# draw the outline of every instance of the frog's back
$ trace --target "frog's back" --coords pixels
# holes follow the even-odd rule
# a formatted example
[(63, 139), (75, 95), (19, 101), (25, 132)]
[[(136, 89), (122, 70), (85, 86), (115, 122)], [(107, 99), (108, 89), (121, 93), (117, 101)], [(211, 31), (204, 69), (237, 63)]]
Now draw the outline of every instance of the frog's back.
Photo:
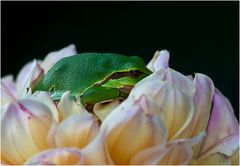
[(35, 92), (36, 90), (49, 91), (53, 86), (55, 90), (65, 92), (63, 91), (69, 90), (74, 93), (77, 92), (80, 94), (87, 88), (95, 84), (95, 83), (103, 81), (108, 76), (115, 72), (125, 72), (137, 69), (144, 73), (149, 73), (149, 70), (146, 68), (142, 59), (134, 56), (130, 57), (118, 54), (106, 53), (84, 53), (64, 58), (57, 62), (48, 72), (43, 78), (34, 90)]

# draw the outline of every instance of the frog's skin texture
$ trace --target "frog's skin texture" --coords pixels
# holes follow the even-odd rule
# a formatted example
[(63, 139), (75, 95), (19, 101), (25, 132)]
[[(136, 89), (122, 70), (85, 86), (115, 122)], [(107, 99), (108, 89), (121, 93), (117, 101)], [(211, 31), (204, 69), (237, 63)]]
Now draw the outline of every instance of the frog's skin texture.
[(134, 56), (130, 57), (118, 54), (106, 53), (82, 53), (77, 55), (64, 58), (58, 61), (46, 74), (40, 81), (33, 90), (33, 92), (38, 91), (45, 91), (49, 92), (54, 100), (60, 100), (64, 92), (69, 91), (72, 97), (75, 98), (79, 96), (81, 97), (81, 101), (85, 104), (94, 104), (98, 102), (113, 99), (119, 97), (126, 97), (129, 92), (129, 87), (133, 87), (136, 83), (151, 73), (151, 71), (145, 67), (144, 61), (140, 57)]

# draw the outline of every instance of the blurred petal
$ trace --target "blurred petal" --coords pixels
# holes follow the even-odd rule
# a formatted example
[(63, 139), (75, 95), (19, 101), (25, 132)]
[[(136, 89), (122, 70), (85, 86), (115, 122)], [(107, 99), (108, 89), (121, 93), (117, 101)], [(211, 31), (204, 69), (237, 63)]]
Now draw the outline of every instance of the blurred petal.
[(41, 66), (44, 70), (44, 73), (48, 73), (47, 72), (56, 62), (65, 57), (72, 56), (72, 55), (76, 55), (77, 53), (75, 45), (72, 44), (58, 51), (52, 52), (47, 55), (44, 60), (41, 64)]
[(217, 142), (217, 140), (214, 145), (214, 146), (211, 147), (208, 151), (203, 154), (202, 154), (200, 158), (205, 158), (206, 156), (210, 156), (212, 154), (218, 153), (218, 152), (225, 155), (230, 157), (231, 156), (236, 152), (239, 147), (239, 143), (238, 145), (239, 139), (239, 133), (234, 133), (236, 134), (231, 135), (226, 138), (226, 137)]
[(60, 101), (57, 106), (58, 106), (59, 110), (60, 110), (61, 118), (64, 119), (68, 117), (69, 115), (76, 114), (81, 114), (87, 112), (86, 110), (81, 103), (79, 99), (76, 101), (72, 100), (70, 94), (70, 92), (68, 91), (64, 93)]
[(189, 126), (186, 131), (185, 131), (188, 136), (189, 137), (193, 137), (197, 135), (201, 132), (207, 131), (206, 130), (211, 110), (213, 94), (214, 92), (214, 86), (212, 80), (208, 77), (205, 75), (196, 73), (193, 82), (196, 87), (196, 92), (194, 95), (194, 99), (195, 107), (196, 111), (194, 116)]
[(183, 136), (184, 132), (188, 126), (193, 117), (195, 110), (194, 111), (193, 95), (195, 91), (195, 87), (191, 80), (177, 72), (171, 69), (167, 69), (166, 71), (158, 71), (149, 76), (138, 83), (133, 89), (130, 94), (130, 97), (137, 99), (143, 94), (156, 105), (158, 106), (158, 111), (161, 118), (165, 125), (168, 130), (168, 139), (175, 139)]
[(147, 68), (148, 68), (153, 72), (163, 69), (167, 69), (169, 65), (169, 52), (166, 50), (161, 50), (163, 51), (158, 52), (160, 51), (156, 51), (153, 57), (149, 63), (147, 64)]
[(1, 79), (1, 87), (0, 85), (1, 91), (1, 105), (7, 104), (7, 103), (16, 101), (17, 97), (18, 97), (16, 87), (14, 82), (13, 81), (13, 77), (12, 75), (8, 75), (2, 78)]
[(230, 163), (230, 158), (222, 154), (218, 153), (214, 154), (213, 154), (207, 157), (200, 160), (198, 160), (194, 163), (192, 164), (197, 165), (195, 164), (200, 165), (230, 165), (231, 161)]
[(34, 87), (42, 77), (44, 73), (43, 74), (43, 70), (40, 66), (36, 60), (34, 60), (34, 61), (27, 64), (22, 68), (17, 77), (16, 85), (17, 87), (18, 93), (20, 98), (22, 98), (26, 96), (28, 91), (27, 88)]
[(82, 148), (85, 146), (95, 138), (99, 130), (99, 128), (98, 124), (96, 120), (92, 115), (88, 113), (86, 113), (79, 115), (80, 114), (75, 114), (70, 116), (61, 123), (57, 129), (55, 138), (56, 140), (56, 145), (59, 147), (75, 147)]
[[(203, 144), (203, 146), (200, 153), (201, 156), (207, 153), (209, 155), (213, 154), (214, 153), (219, 152), (228, 156), (231, 156), (235, 151), (238, 148), (239, 144), (235, 142), (236, 143), (231, 143), (233, 140), (237, 140), (239, 136), (239, 131), (238, 122), (234, 114), (233, 108), (232, 107), (229, 101), (223, 96), (219, 90), (215, 89), (215, 91), (213, 101), (213, 106), (212, 111), (207, 130), (207, 136)], [(219, 148), (219, 145), (223, 143), (226, 144), (226, 143), (230, 146), (224, 152), (224, 148)], [(230, 138), (229, 136), (235, 135), (236, 133), (236, 136)], [(213, 148), (217, 148), (217, 150), (213, 150)], [(228, 142), (229, 140), (230, 142), (229, 144)]]
[(116, 99), (114, 100), (109, 102), (99, 103), (95, 104), (93, 110), (93, 111), (100, 119), (102, 121), (118, 106), (121, 102), (121, 100), (120, 99)]
[(191, 139), (181, 139), (170, 142), (166, 144), (163, 144), (149, 148), (137, 154), (132, 160), (131, 164), (140, 165), (158, 165), (165, 164), (169, 165), (170, 164), (177, 165), (184, 164), (188, 164), (192, 156), (192, 151), (191, 147), (197, 144), (203, 139), (205, 133), (201, 133), (200, 135)]
[(47, 106), (39, 102), (32, 100), (26, 100), (28, 99), (17, 102), (19, 103), (13, 103), (9, 104), (6, 111), (3, 111), (1, 118), (2, 140), (2, 147), (1, 151), (7, 160), (13, 164), (21, 164), (27, 159), (33, 155), (40, 151), (48, 148), (47, 143), (47, 139), (46, 139), (48, 132), (49, 127), (50, 129), (52, 119), (51, 112)]
[(159, 117), (154, 110), (150, 109), (151, 104), (149, 100), (144, 96), (142, 97), (132, 103), (132, 101), (127, 100), (115, 109), (103, 122), (101, 128), (102, 132), (106, 133), (106, 139), (105, 137), (106, 144), (109, 154), (111, 158), (115, 164), (128, 164), (133, 156), (134, 156), (139, 152), (145, 149), (162, 143), (166, 141), (167, 134), (165, 128), (162, 123)]
[(26, 161), (25, 165), (77, 165), (84, 164), (84, 158), (81, 151), (79, 149), (75, 148), (55, 148), (57, 149), (53, 149), (47, 150), (37, 154), (28, 160)]
[(238, 150), (232, 155), (231, 160), (231, 164), (234, 165), (239, 165), (240, 164), (239, 161), (239, 147)]

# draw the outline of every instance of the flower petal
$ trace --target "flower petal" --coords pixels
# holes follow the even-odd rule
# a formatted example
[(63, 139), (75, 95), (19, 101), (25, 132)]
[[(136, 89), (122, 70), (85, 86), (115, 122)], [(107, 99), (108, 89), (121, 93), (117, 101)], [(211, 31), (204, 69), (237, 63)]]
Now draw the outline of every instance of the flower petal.
[(88, 113), (86, 113), (79, 115), (80, 114), (75, 114), (70, 116), (66, 119), (58, 126), (55, 137), (56, 141), (56, 145), (59, 147), (75, 147), (82, 148), (85, 146), (95, 138), (99, 130), (99, 126), (94, 116)]
[(159, 165), (164, 164), (164, 165), (168, 164), (180, 165), (184, 164), (188, 164), (192, 156), (192, 150), (191, 148), (197, 144), (203, 139), (204, 135), (204, 133), (202, 133), (197, 136), (191, 139), (182, 139), (174, 140), (173, 142), (169, 142), (166, 144), (160, 144), (160, 145), (149, 148), (139, 153), (132, 159), (131, 164), (138, 165)]
[(16, 100), (18, 96), (15, 84), (13, 81), (13, 77), (12, 75), (8, 75), (2, 78), (1, 79), (1, 86), (0, 84), (1, 92), (1, 105), (7, 104), (7, 103), (16, 101)]
[(47, 73), (50, 68), (58, 61), (63, 58), (66, 57), (74, 55), (78, 54), (77, 53), (75, 45), (72, 44), (58, 51), (52, 52), (47, 55), (44, 60), (41, 64), (41, 66), (44, 70), (44, 73)]
[(82, 151), (84, 154), (86, 161), (85, 159), (85, 164), (90, 165), (104, 165), (109, 164), (113, 165), (113, 161), (112, 161), (108, 151), (105, 139), (106, 139), (106, 135), (105, 132), (101, 132), (96, 136), (94, 140), (83, 149), (82, 150)]
[(205, 75), (197, 73), (193, 81), (196, 87), (196, 92), (194, 95), (194, 101), (195, 107), (196, 109), (195, 114), (189, 126), (185, 132), (190, 138), (195, 136), (202, 132), (206, 131), (211, 110), (213, 94), (214, 92), (214, 87), (213, 83), (211, 79)]
[(163, 69), (167, 69), (169, 65), (169, 52), (166, 50), (161, 50), (163, 51), (158, 52), (160, 51), (156, 51), (153, 57), (149, 63), (147, 64), (147, 68), (148, 68), (153, 72)]
[(2, 140), (2, 147), (1, 151), (7, 160), (13, 164), (22, 164), (23, 162), (34, 154), (40, 151), (48, 148), (47, 141), (46, 136), (47, 138), (48, 130), (51, 125), (52, 117), (49, 108), (45, 105), (39, 102), (33, 100), (29, 100), (25, 99), (27, 100), (22, 100), (17, 103), (12, 103), (8, 105), (7, 110), (3, 111), (1, 118)]
[(84, 158), (81, 151), (79, 149), (75, 148), (55, 148), (57, 149), (52, 149), (44, 151), (33, 156), (33, 157), (26, 161), (25, 165), (77, 165), (84, 164)]
[[(213, 106), (212, 111), (207, 130), (207, 136), (203, 144), (203, 146), (200, 153), (200, 156), (210, 150), (213, 153), (208, 153), (208, 155), (217, 152), (214, 150), (211, 149), (219, 146), (215, 146), (217, 145), (222, 141), (230, 136), (240, 132), (239, 131), (238, 122), (234, 114), (233, 108), (232, 107), (229, 101), (223, 96), (219, 90), (215, 89), (215, 91), (213, 101)], [(234, 146), (230, 146), (226, 151), (218, 149), (219, 152), (224, 154), (228, 156), (231, 156), (235, 151), (239, 145), (235, 142)]]
[(194, 102), (193, 97), (195, 90), (194, 84), (188, 78), (173, 70), (168, 68), (167, 70), (163, 71), (158, 71), (149, 76), (138, 83), (133, 89), (130, 94), (129, 98), (134, 97), (132, 98), (138, 99), (140, 95), (144, 95), (156, 105), (158, 106), (158, 111), (161, 118), (165, 125), (168, 130), (168, 139), (174, 139), (183, 137), (184, 131), (188, 126), (193, 117), (195, 111), (194, 106)]
[(167, 134), (165, 129), (159, 117), (156, 112), (150, 108), (151, 104), (149, 100), (143, 95), (139, 100), (133, 101), (128, 99), (115, 109), (103, 122), (101, 128), (102, 132), (106, 133), (106, 144), (109, 154), (111, 158), (115, 164), (128, 164), (133, 156), (146, 148), (157, 145), (164, 142), (166, 140)]
[(234, 165), (239, 165), (240, 164), (239, 161), (239, 147), (238, 150), (232, 155), (231, 160), (231, 164)]
[(87, 112), (85, 108), (83, 106), (80, 101), (80, 99), (79, 99), (76, 101), (72, 100), (70, 94), (70, 92), (68, 91), (64, 93), (60, 101), (57, 106), (59, 108), (60, 112), (61, 116), (60, 114), (61, 119), (65, 119), (66, 118), (70, 115), (75, 114), (81, 114)]
[(119, 99), (115, 99), (115, 100), (108, 102), (100, 103), (96, 103), (94, 106), (93, 111), (100, 119), (102, 121), (118, 106), (121, 102), (121, 100)]
[(38, 101), (43, 103), (49, 107), (51, 111), (52, 115), (58, 124), (59, 120), (60, 122), (60, 117), (58, 109), (56, 105), (47, 92), (41, 91), (36, 91), (34, 94), (29, 96), (29, 99)]
[(198, 160), (194, 163), (191, 164), (198, 165), (229, 165), (231, 164), (230, 159), (230, 158), (222, 154), (218, 153), (214, 154), (213, 154), (205, 158)]
[(37, 83), (42, 77), (44, 73), (43, 74), (43, 70), (40, 66), (36, 60), (32, 61), (34, 62), (30, 62), (23, 67), (19, 73), (17, 77), (16, 85), (17, 87), (18, 93), (20, 98), (27, 96), (28, 89), (26, 88), (34, 87)]

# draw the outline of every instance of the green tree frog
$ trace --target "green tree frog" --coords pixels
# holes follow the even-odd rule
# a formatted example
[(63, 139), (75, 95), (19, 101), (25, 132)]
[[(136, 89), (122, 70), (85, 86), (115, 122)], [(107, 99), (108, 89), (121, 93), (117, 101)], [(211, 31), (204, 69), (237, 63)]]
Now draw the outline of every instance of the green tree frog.
[(88, 104), (94, 104), (98, 102), (114, 99), (119, 97), (126, 98), (130, 91), (133, 86), (139, 81), (150, 74), (152, 73), (147, 67), (146, 69), (144, 62), (140, 57), (134, 56), (130, 57), (118, 54), (108, 53), (82, 53), (77, 55), (64, 58), (55, 63), (53, 67), (49, 70), (39, 82), (33, 89), (33, 92), (38, 91), (45, 91), (49, 92), (53, 100), (59, 101), (64, 92), (69, 91), (71, 96), (75, 99), (80, 96), (82, 102), (85, 106)]

